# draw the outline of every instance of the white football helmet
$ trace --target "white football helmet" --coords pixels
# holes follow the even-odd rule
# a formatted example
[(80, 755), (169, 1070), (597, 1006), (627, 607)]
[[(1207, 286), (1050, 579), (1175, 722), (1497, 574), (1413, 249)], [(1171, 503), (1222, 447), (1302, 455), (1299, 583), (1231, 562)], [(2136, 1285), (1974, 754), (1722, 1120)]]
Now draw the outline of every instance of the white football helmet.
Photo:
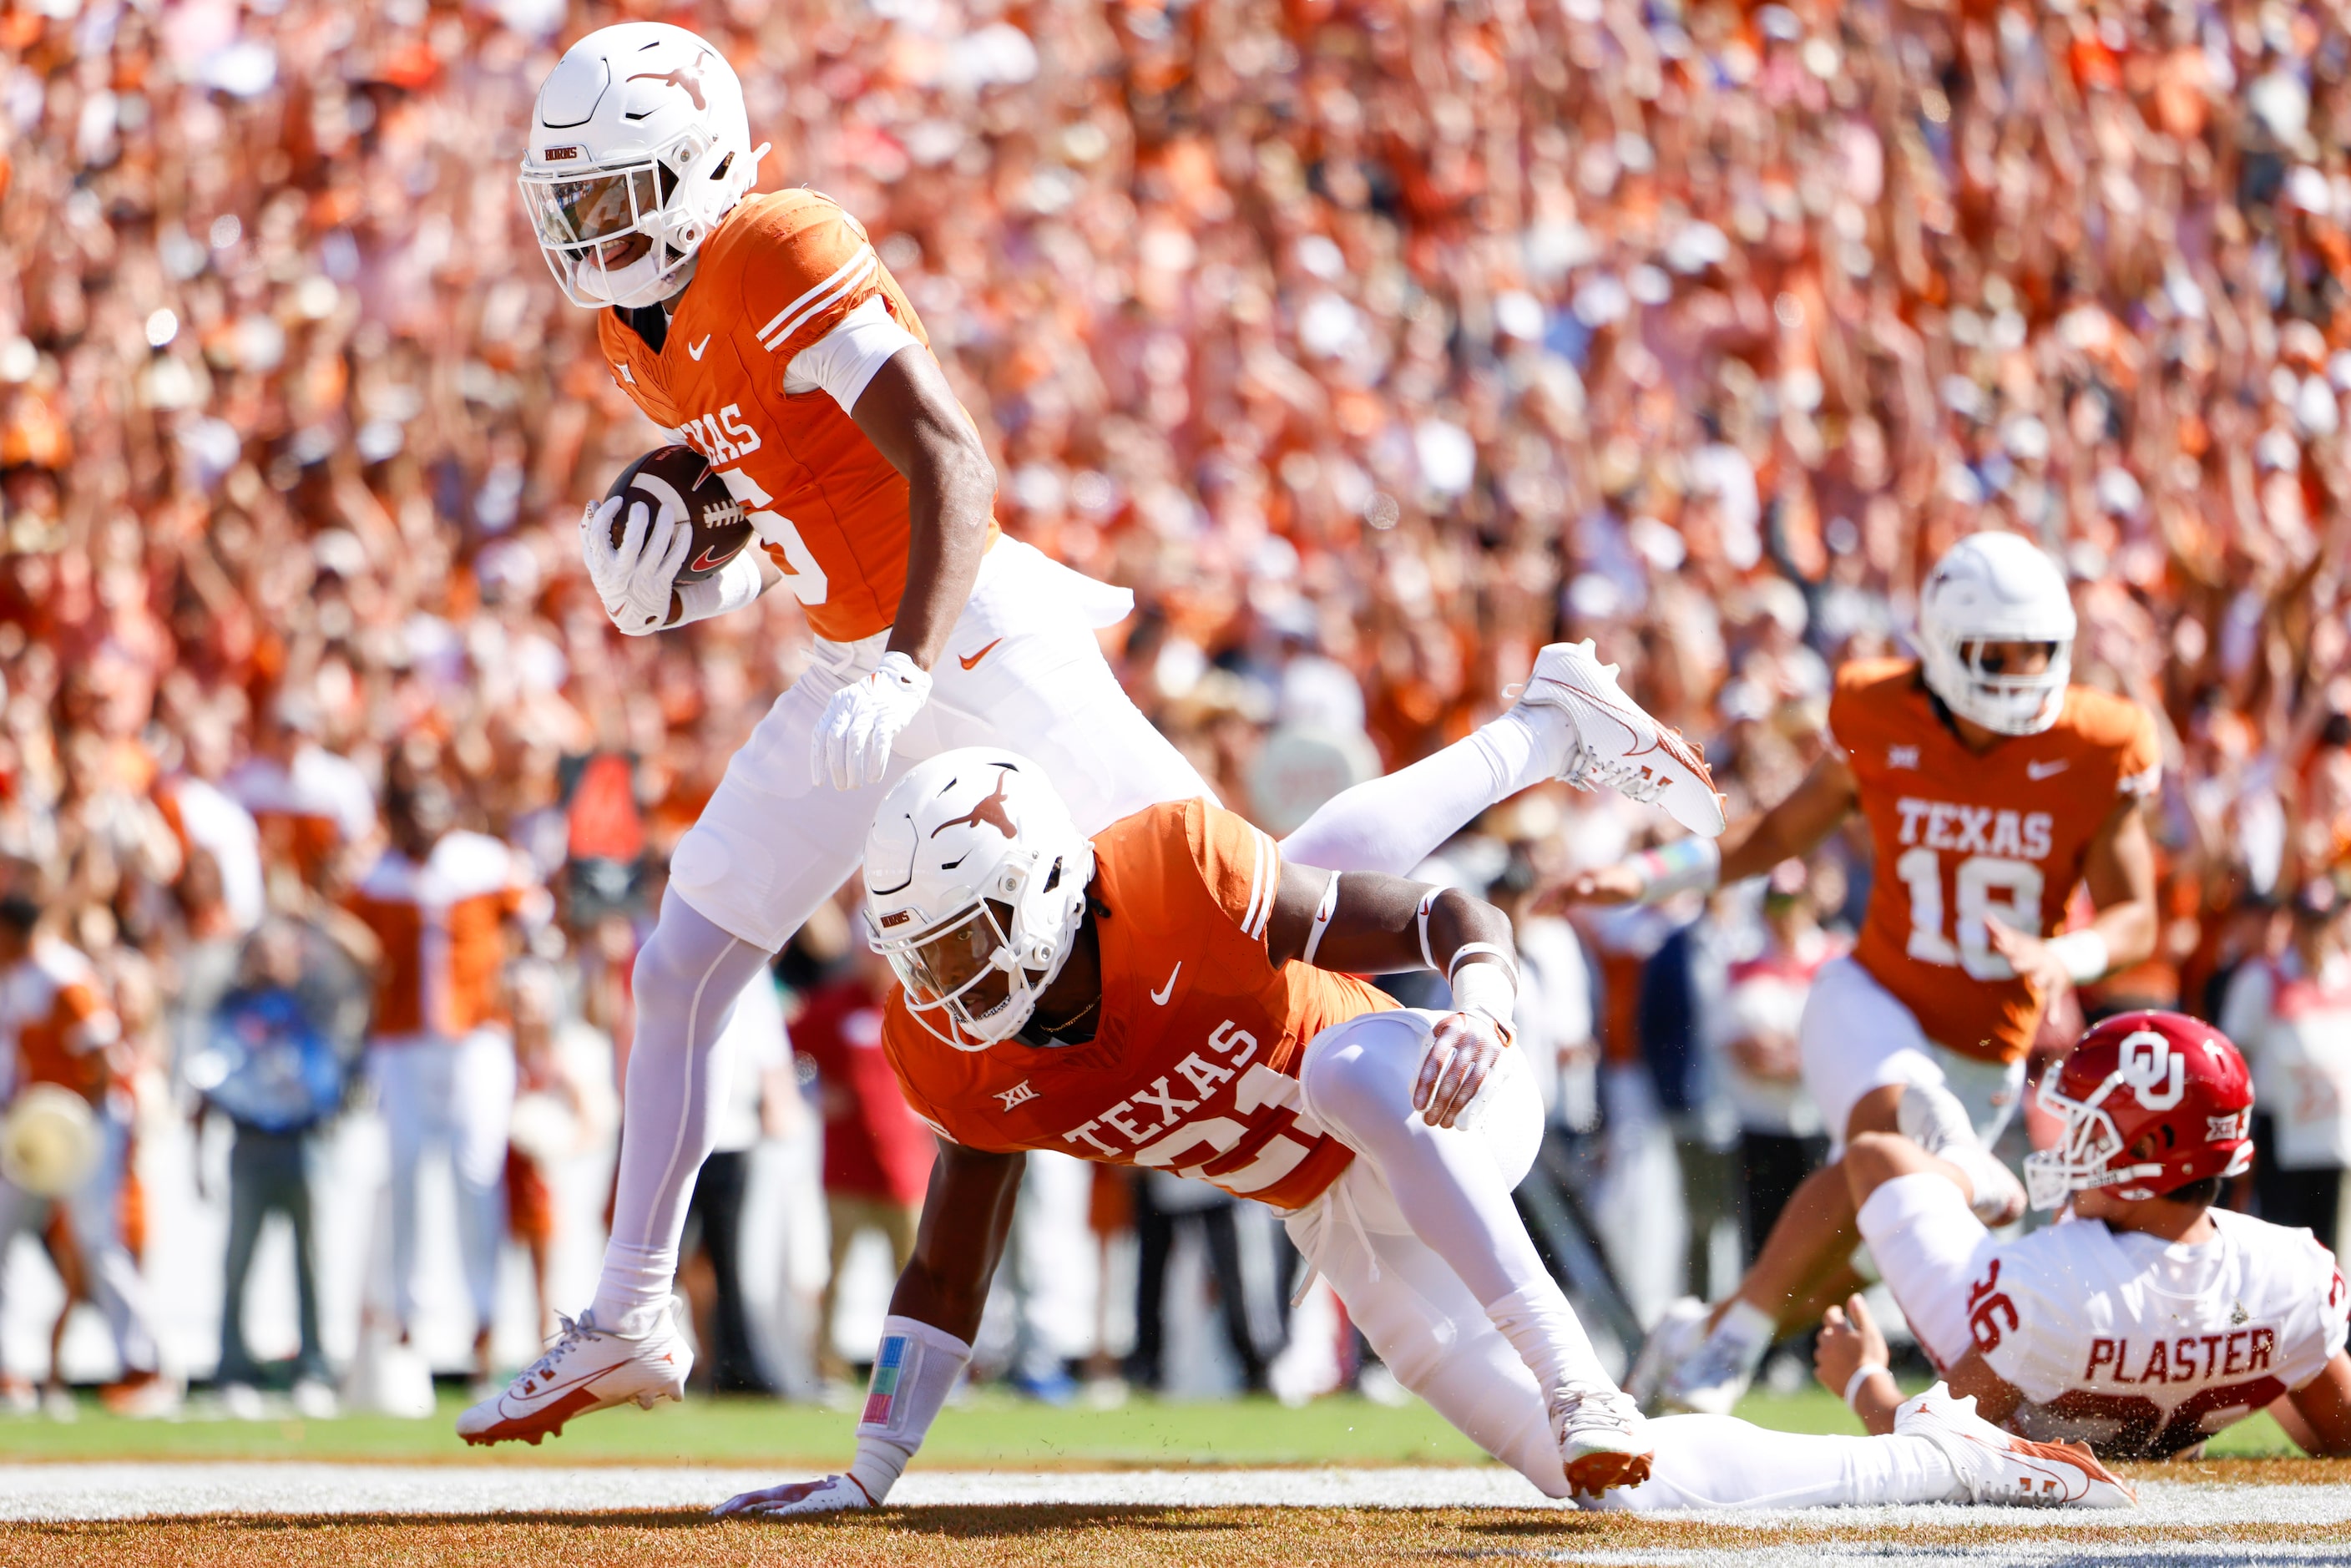
[(657, 303), (685, 287), (698, 248), (727, 212), (750, 190), (768, 145), (751, 149), (740, 81), (719, 49), (687, 30), (661, 23), (633, 22), (604, 27), (580, 39), (564, 55), (538, 93), (519, 181), (522, 196), (547, 261), (569, 300), (585, 307), (642, 308)]
[(1092, 846), (1075, 828), (1063, 803), (1034, 763), (1000, 748), (971, 747), (945, 752), (914, 766), (884, 797), (868, 838), (864, 860), (871, 946), (888, 961), (901, 981), (911, 1015), (939, 1039), (959, 1051), (980, 1051), (1019, 1032), (1074, 946), (1093, 869)]
[[(1997, 531), (1970, 534), (1955, 544), (1936, 565), (1920, 595), (1917, 636), (1926, 684), (1955, 714), (2003, 735), (2024, 735), (2043, 731), (2056, 723), (2070, 678), (2070, 653), (2077, 621), (2064, 576), (2053, 558), (2022, 536)], [(1986, 645), (2011, 642), (2047, 643), (2052, 652), (2046, 669), (2028, 675), (1988, 669), (1983, 662)]]

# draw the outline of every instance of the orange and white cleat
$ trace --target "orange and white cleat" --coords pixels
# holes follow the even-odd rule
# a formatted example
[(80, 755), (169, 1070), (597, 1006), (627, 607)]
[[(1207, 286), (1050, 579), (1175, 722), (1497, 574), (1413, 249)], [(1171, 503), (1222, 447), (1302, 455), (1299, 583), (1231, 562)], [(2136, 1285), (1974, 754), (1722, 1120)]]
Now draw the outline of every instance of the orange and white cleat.
[(1655, 1449), (1646, 1433), (1645, 1421), (1631, 1397), (1617, 1388), (1570, 1382), (1553, 1393), (1550, 1413), (1566, 1477), (1575, 1496), (1596, 1497), (1613, 1487), (1637, 1488), (1649, 1478)]
[(473, 1446), (520, 1439), (535, 1446), (549, 1435), (559, 1435), (569, 1419), (632, 1401), (649, 1410), (662, 1398), (682, 1401), (694, 1354), (676, 1323), (674, 1301), (647, 1333), (629, 1338), (596, 1326), (591, 1310), (578, 1319), (561, 1318), (561, 1332), (541, 1357), (512, 1380), (503, 1391), (467, 1408), (456, 1422), (457, 1434)]
[(1617, 683), (1617, 665), (1598, 663), (1592, 640), (1575, 643), (1555, 643), (1543, 646), (1515, 706), (1552, 708), (1567, 716), (1575, 734), (1560, 779), (1580, 789), (1603, 784), (1643, 803), (1660, 805), (1689, 831), (1708, 838), (1720, 835), (1726, 825), (1724, 804), (1699, 748), (1653, 717), (1624, 694)]
[(1950, 1500), (2045, 1507), (2136, 1508), (2136, 1490), (2104, 1467), (2086, 1447), (2077, 1444), (2043, 1444), (2011, 1435), (1977, 1416), (1974, 1397), (1954, 1398), (1940, 1383), (1898, 1407), (1895, 1423), (1896, 1435), (1925, 1437), (1944, 1452), (1956, 1472), (1960, 1494)]

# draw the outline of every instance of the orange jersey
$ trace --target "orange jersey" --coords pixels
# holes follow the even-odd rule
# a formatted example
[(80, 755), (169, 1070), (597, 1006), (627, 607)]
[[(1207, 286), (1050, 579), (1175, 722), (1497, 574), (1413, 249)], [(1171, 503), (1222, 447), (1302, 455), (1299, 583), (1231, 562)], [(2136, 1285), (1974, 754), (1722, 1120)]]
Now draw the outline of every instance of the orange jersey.
[(1043, 1049), (1012, 1041), (968, 1054), (947, 1047), (914, 1020), (894, 991), (884, 1010), (883, 1046), (910, 1106), (946, 1139), (983, 1151), (1051, 1150), (1101, 1162), (1172, 1170), (1288, 1210), (1306, 1205), (1343, 1171), (1353, 1153), (1301, 1112), (1297, 1074), (1305, 1044), (1328, 1026), (1396, 1004), (1362, 981), (1296, 963), (1270, 964), (1264, 936), (1282, 862), (1271, 839), (1233, 813), (1196, 800), (1154, 806), (1123, 819), (1094, 838), (1094, 894), (1103, 985), (1093, 1040)]
[(7, 1053), (0, 1064), (0, 1100), (32, 1083), (55, 1083), (96, 1100), (108, 1086), (112, 1076), (109, 1051), (121, 1036), (121, 1028), (94, 967), (81, 951), (50, 938), (37, 938), (26, 956), (0, 972), (0, 1048)]
[(444, 835), (422, 866), (398, 851), (387, 851), (350, 893), (347, 906), (371, 929), (381, 946), (371, 1032), (378, 1040), (430, 1034), (451, 1040), (506, 1019), (502, 977), (507, 953), (505, 921), (519, 911), (529, 890), (518, 856), (500, 841), (462, 831)]
[(786, 367), (864, 303), (879, 298), (900, 327), (926, 346), (928, 338), (912, 306), (876, 256), (861, 224), (828, 197), (799, 189), (745, 198), (705, 244), (658, 354), (614, 310), (599, 313), (599, 339), (618, 384), (655, 423), (676, 432), (717, 466), (819, 636), (846, 643), (880, 632), (893, 622), (905, 579), (909, 535), (907, 482), (826, 392), (786, 392)]
[(1969, 750), (1938, 713), (1914, 661), (1875, 659), (1840, 669), (1828, 716), (1832, 736), (1853, 770), (1876, 858), (1870, 897), (1854, 958), (1912, 1012), (1930, 1039), (1959, 1053), (1991, 1061), (2011, 1061), (2026, 1053), (2042, 1010), (2028, 988), (1989, 945), (1987, 915), (2036, 936), (2053, 930), (2082, 873), (2088, 847), (2124, 798), (2147, 795), (2158, 786), (2159, 758), (2152, 720), (2126, 700), (2079, 685), (2070, 687), (2055, 726), (2036, 735), (2004, 737), (1983, 755)]

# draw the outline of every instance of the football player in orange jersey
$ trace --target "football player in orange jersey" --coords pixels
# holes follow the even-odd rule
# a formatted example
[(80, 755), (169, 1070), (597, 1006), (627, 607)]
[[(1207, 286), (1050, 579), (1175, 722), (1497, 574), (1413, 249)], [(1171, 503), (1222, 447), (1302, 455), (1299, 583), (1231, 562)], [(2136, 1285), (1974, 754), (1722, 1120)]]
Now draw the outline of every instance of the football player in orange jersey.
[[(2153, 853), (2140, 809), (2159, 783), (2153, 722), (2134, 704), (2069, 682), (2075, 615), (2057, 564), (2022, 537), (1992, 531), (1962, 538), (1938, 564), (1920, 595), (1917, 660), (1856, 663), (1839, 671), (1828, 715), (1832, 747), (1795, 791), (1722, 845), (1694, 839), (1571, 880), (1568, 898), (1613, 903), (1762, 875), (1782, 861), (1808, 853), (1856, 810), (1870, 827), (1876, 870), (1855, 950), (1820, 969), (1799, 1026), (1804, 1082), (1832, 1132), (1832, 1165), (1798, 1188), (1735, 1297), (1710, 1312), (1694, 1299), (1676, 1303), (1651, 1335), (1627, 1385), (1646, 1404), (1720, 1413), (1737, 1400), (1781, 1328), (1809, 1321), (1854, 1288), (1855, 1207), (1839, 1163), (1847, 1140), (1865, 1132), (1901, 1132), (1970, 1175), (1979, 1217), (1997, 1226), (2022, 1212), (2023, 1188), (1988, 1150), (2016, 1107), (2029, 1043), (2051, 996), (2147, 956), (2157, 930)], [(2097, 915), (2083, 929), (2051, 936), (2076, 884), (2085, 883)]]
[[(632, 22), (591, 33), (567, 51), (538, 95), (520, 185), (549, 267), (571, 300), (601, 310), (599, 339), (616, 382), (653, 420), (708, 456), (765, 542), (705, 580), (676, 581), (689, 541), (681, 520), (606, 501), (582, 518), (582, 544), (591, 577), (616, 626), (636, 635), (734, 609), (778, 580), (800, 600), (816, 636), (810, 667), (764, 718), (674, 854), (661, 917), (633, 971), (637, 1012), (611, 1236), (595, 1301), (565, 1342), (560, 1379), (530, 1369), (459, 1419), (469, 1441), (538, 1440), (576, 1413), (677, 1396), (692, 1357), (668, 1307), (686, 1201), (713, 1138), (709, 1061), (734, 996), (852, 868), (880, 793), (915, 760), (958, 746), (1011, 745), (1044, 771), (1083, 831), (1097, 831), (1150, 803), (1214, 797), (1188, 763), (1129, 703), (1102, 657), (1094, 632), (1130, 613), (1133, 596), (1076, 574), (996, 530), (989, 460), (929, 350), (921, 322), (853, 216), (813, 191), (750, 194), (758, 162), (735, 73), (713, 46), (674, 26)], [(1563, 738), (1540, 744), (1511, 717), (1444, 770), (1477, 794), (1561, 776), (1661, 802), (1687, 824), (1719, 831), (1720, 807), (1696, 753), (1624, 699), (1587, 649), (1545, 649), (1529, 695), (1572, 719)], [(1380, 827), (1409, 837), (1420, 820), (1462, 820), (1424, 793)]]
[[(690, 537), (683, 518), (611, 501), (590, 508), (580, 530), (590, 576), (618, 628), (640, 635), (741, 607), (778, 582), (800, 601), (815, 636), (810, 668), (763, 719), (673, 855), (667, 897), (633, 973), (637, 1014), (611, 1238), (591, 1315), (606, 1346), (625, 1340), (637, 1370), (602, 1380), (616, 1397), (675, 1396), (692, 1355), (669, 1311), (678, 1241), (696, 1172), (712, 1144), (709, 1060), (736, 994), (850, 871), (880, 791), (914, 758), (962, 744), (1016, 743), (1050, 772), (1085, 825), (1098, 828), (1147, 803), (1207, 793), (1196, 772), (1130, 705), (1100, 653), (1094, 632), (1126, 616), (1133, 600), (998, 534), (991, 508), (996, 477), (976, 430), (928, 349), (923, 324), (852, 214), (806, 188), (754, 194), (758, 164), (737, 75), (715, 46), (674, 26), (630, 22), (592, 33), (569, 47), (538, 93), (519, 185), (544, 253), (568, 298), (599, 311), (599, 342), (613, 379), (651, 420), (708, 457), (761, 541), (705, 579), (679, 583)], [(477, 1441), (544, 1433), (499, 1415), (494, 1399), (460, 1420)]]
[[(999, 749), (971, 747), (919, 763), (883, 800), (864, 858), (869, 929), (904, 984), (886, 1006), (883, 1045), (909, 1103), (941, 1136), (914, 1254), (893, 1293), (852, 1464), (841, 1474), (740, 1495), (720, 1510), (773, 1519), (880, 1505), (966, 1366), (1029, 1149), (1179, 1173), (1277, 1207), (1309, 1265), (1323, 1274), (1397, 1377), (1546, 1495), (1637, 1509), (1983, 1500), (2046, 1486), (2050, 1500), (2124, 1503), (2128, 1492), (2085, 1456), (2017, 1444), (1936, 1391), (1906, 1408), (1888, 1438), (1792, 1437), (1712, 1416), (1645, 1423), (1605, 1373), (1510, 1201), (1541, 1140), (1541, 1106), (1522, 1053), (1511, 1049), (1515, 967), (1508, 917), (1478, 899), (1374, 871), (1332, 872), (1291, 862), (1262, 831), (1204, 800), (1149, 807), (1086, 839), (1035, 767)], [(1455, 1011), (1405, 1010), (1348, 973), (1416, 967), (1447, 973)], [(1339, 816), (1374, 809), (1361, 795), (1331, 803)]]

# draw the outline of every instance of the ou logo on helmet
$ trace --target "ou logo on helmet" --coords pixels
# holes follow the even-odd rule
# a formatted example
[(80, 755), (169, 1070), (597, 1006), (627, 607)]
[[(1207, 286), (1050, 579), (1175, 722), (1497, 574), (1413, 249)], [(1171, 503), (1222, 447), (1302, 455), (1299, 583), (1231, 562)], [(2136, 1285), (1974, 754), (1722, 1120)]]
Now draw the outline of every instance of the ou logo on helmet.
[(2132, 1089), (2144, 1109), (2159, 1112), (2177, 1107), (2184, 1094), (2185, 1057), (2173, 1051), (2166, 1037), (2155, 1030), (2138, 1030), (2126, 1035), (2121, 1042), (2117, 1075)]

